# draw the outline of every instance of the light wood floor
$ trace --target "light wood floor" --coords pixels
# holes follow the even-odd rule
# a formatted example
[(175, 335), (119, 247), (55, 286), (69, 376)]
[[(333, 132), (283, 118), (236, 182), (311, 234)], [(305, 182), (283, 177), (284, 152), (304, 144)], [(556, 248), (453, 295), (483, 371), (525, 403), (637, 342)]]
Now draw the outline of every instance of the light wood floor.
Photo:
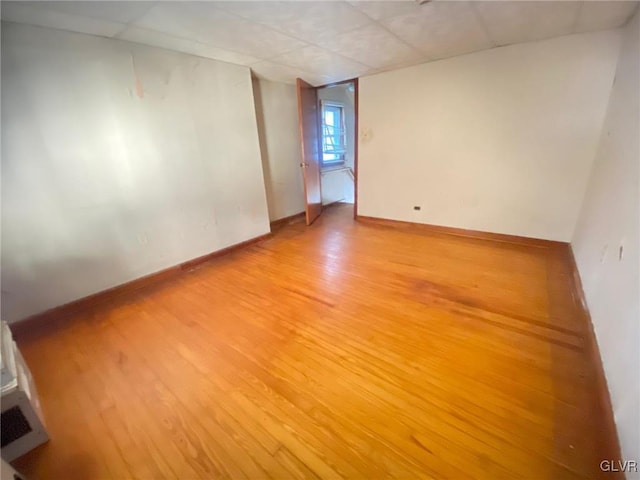
[(184, 276), (136, 295), (126, 302), (55, 325), (21, 340), (20, 347), (35, 377), (43, 403), (51, 441), (15, 463), (29, 479), (174, 478), (278, 478), (426, 478), (535, 479), (592, 478), (598, 474), (597, 428), (594, 423), (589, 367), (583, 349), (582, 330), (570, 292), (565, 255), (557, 250), (391, 228), (352, 221), (350, 207), (329, 208), (311, 228), (299, 223), (283, 227), (273, 238), (206, 264)]

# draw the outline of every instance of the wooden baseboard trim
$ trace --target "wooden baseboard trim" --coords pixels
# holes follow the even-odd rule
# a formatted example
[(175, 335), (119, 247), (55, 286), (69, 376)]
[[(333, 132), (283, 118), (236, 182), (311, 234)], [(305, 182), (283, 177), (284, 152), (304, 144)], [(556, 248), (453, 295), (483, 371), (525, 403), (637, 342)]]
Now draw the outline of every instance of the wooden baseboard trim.
[(457, 228), (395, 220), (382, 218), (357, 215), (356, 220), (362, 222), (388, 227), (409, 229), (428, 234), (433, 234), (450, 235), (498, 242), (524, 245), (542, 248), (565, 248), (569, 244), (564, 242), (541, 239), (504, 234), (487, 232)]
[(45, 326), (58, 321), (63, 321), (75, 314), (88, 311), (115, 301), (125, 299), (140, 291), (160, 284), (184, 274), (200, 265), (217, 258), (245, 248), (271, 237), (273, 233), (268, 233), (210, 253), (125, 283), (96, 293), (28, 317), (10, 324), (13, 336), (18, 339), (42, 330)]
[[(567, 245), (567, 261), (570, 271), (571, 290), (577, 310), (583, 321), (583, 335), (584, 349), (591, 367), (591, 375), (594, 385), (594, 400), (600, 423), (599, 428), (601, 433), (598, 447), (603, 459), (617, 461), (622, 459), (622, 454), (616, 427), (610, 395), (596, 336), (589, 310), (586, 301), (580, 275), (571, 245)], [(625, 478), (624, 474), (611, 472), (613, 478)]]
[(339, 206), (352, 205), (354, 204), (347, 202), (346, 202), (342, 200), (336, 200), (338, 201), (331, 202), (327, 204), (323, 204), (323, 209)]
[(300, 219), (305, 220), (305, 211), (279, 219), (270, 222), (271, 231), (279, 229), (288, 224)]

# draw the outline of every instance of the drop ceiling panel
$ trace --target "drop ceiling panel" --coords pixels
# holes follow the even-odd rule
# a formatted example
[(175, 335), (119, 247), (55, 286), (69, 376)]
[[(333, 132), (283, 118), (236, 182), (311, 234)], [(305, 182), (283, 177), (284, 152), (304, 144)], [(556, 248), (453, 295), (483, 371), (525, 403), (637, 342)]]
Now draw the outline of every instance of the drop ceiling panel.
[(330, 82), (331, 77), (316, 74), (268, 61), (262, 61), (250, 66), (251, 69), (258, 77), (273, 81), (295, 84), (295, 78), (301, 78), (311, 84), (316, 86), (325, 84)]
[(231, 63), (242, 65), (248, 65), (260, 61), (259, 58), (234, 52), (198, 42), (193, 40), (179, 38), (163, 33), (134, 26), (129, 26), (124, 31), (117, 35), (117, 38), (124, 40), (186, 53)]
[(138, 26), (152, 30), (168, 33), (173, 36), (195, 40), (199, 42), (253, 56), (266, 58), (304, 46), (305, 43), (259, 24), (250, 22), (237, 16), (216, 8), (213, 3), (199, 2), (166, 2), (156, 4), (148, 13), (135, 23)]
[(628, 21), (639, 2), (621, 1), (455, 1), (437, 0), (421, 5), (414, 0), (376, 1), (228, 1), (224, 2), (162, 1), (58, 1), (0, 2), (3, 20), (120, 39), (252, 67), (257, 74), (273, 80), (293, 82), (297, 75), (317, 85), (490, 48), (495, 46), (536, 40), (579, 32), (619, 27)]
[(309, 46), (299, 49), (277, 56), (272, 59), (274, 62), (309, 72), (334, 78), (336, 77), (351, 78), (359, 76), (370, 70), (370, 67), (346, 58), (316, 46)]
[(468, 2), (432, 2), (420, 6), (417, 12), (381, 19), (380, 23), (400, 38), (423, 52), (432, 59), (443, 58), (458, 55), (488, 48), (493, 46), (477, 16)]
[(406, 15), (416, 15), (425, 5), (420, 5), (415, 1), (409, 0), (407, 1), (349, 1), (350, 4), (374, 20), (380, 20), (387, 18), (396, 17)]
[(46, 9), (42, 5), (35, 2), (29, 2), (29, 4), (18, 2), (2, 2), (1, 7), (3, 20), (75, 32), (109, 37), (114, 35), (123, 30), (126, 26), (125, 24), (101, 19), (85, 17)]
[(576, 20), (580, 2), (564, 1), (556, 2), (534, 1), (508, 2), (483, 2), (473, 3), (487, 28), (491, 39), (498, 45), (505, 45), (542, 39), (570, 33)]
[(613, 2), (597, 1), (585, 1), (581, 5), (576, 23), (574, 29), (575, 32), (583, 32), (618, 27), (623, 25), (633, 13), (638, 6), (638, 2), (624, 1)]
[(88, 2), (76, 1), (56, 1), (36, 2), (31, 1), (19, 3), (39, 7), (52, 11), (70, 15), (101, 19), (121, 23), (128, 23), (135, 20), (140, 17), (145, 13), (153, 6), (155, 2), (127, 1), (92, 1)]
[(262, 24), (292, 36), (311, 43), (317, 43), (318, 40), (329, 37), (335, 34), (370, 24), (371, 20), (359, 10), (344, 2), (321, 2), (315, 1), (293, 2), (250, 2), (241, 1), (237, 2), (218, 2), (219, 7), (253, 22)]
[(368, 25), (363, 27), (336, 35), (323, 40), (320, 45), (325, 48), (366, 65), (375, 68), (380, 68), (395, 64), (411, 62), (419, 62), (426, 57), (416, 49), (403, 42), (386, 30), (377, 25)]

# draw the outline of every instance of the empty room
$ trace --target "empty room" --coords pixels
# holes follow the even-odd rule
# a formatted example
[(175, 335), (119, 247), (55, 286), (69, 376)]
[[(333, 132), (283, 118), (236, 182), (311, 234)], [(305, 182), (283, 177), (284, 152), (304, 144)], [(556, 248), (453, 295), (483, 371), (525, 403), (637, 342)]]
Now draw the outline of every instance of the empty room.
[(1, 479), (66, 479), (640, 479), (640, 15), (637, 1), (1, 1), (1, 50)]

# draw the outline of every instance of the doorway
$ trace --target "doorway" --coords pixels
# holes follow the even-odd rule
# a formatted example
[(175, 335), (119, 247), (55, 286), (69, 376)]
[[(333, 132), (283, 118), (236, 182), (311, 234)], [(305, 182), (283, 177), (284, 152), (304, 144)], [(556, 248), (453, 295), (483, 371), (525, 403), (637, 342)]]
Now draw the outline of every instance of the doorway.
[[(307, 225), (311, 224), (320, 213), (321, 209), (333, 205), (352, 205), (354, 219), (357, 214), (357, 170), (358, 88), (358, 80), (354, 79), (318, 87), (313, 87), (298, 79), (298, 93), (301, 137), (303, 141), (303, 160), (302, 164), (307, 208)], [(318, 205), (318, 192), (320, 195), (321, 205)]]
[(355, 84), (353, 80), (348, 82), (318, 88), (320, 140), (321, 144), (321, 177), (322, 199), (323, 207), (338, 203), (355, 204), (355, 182), (356, 126)]

